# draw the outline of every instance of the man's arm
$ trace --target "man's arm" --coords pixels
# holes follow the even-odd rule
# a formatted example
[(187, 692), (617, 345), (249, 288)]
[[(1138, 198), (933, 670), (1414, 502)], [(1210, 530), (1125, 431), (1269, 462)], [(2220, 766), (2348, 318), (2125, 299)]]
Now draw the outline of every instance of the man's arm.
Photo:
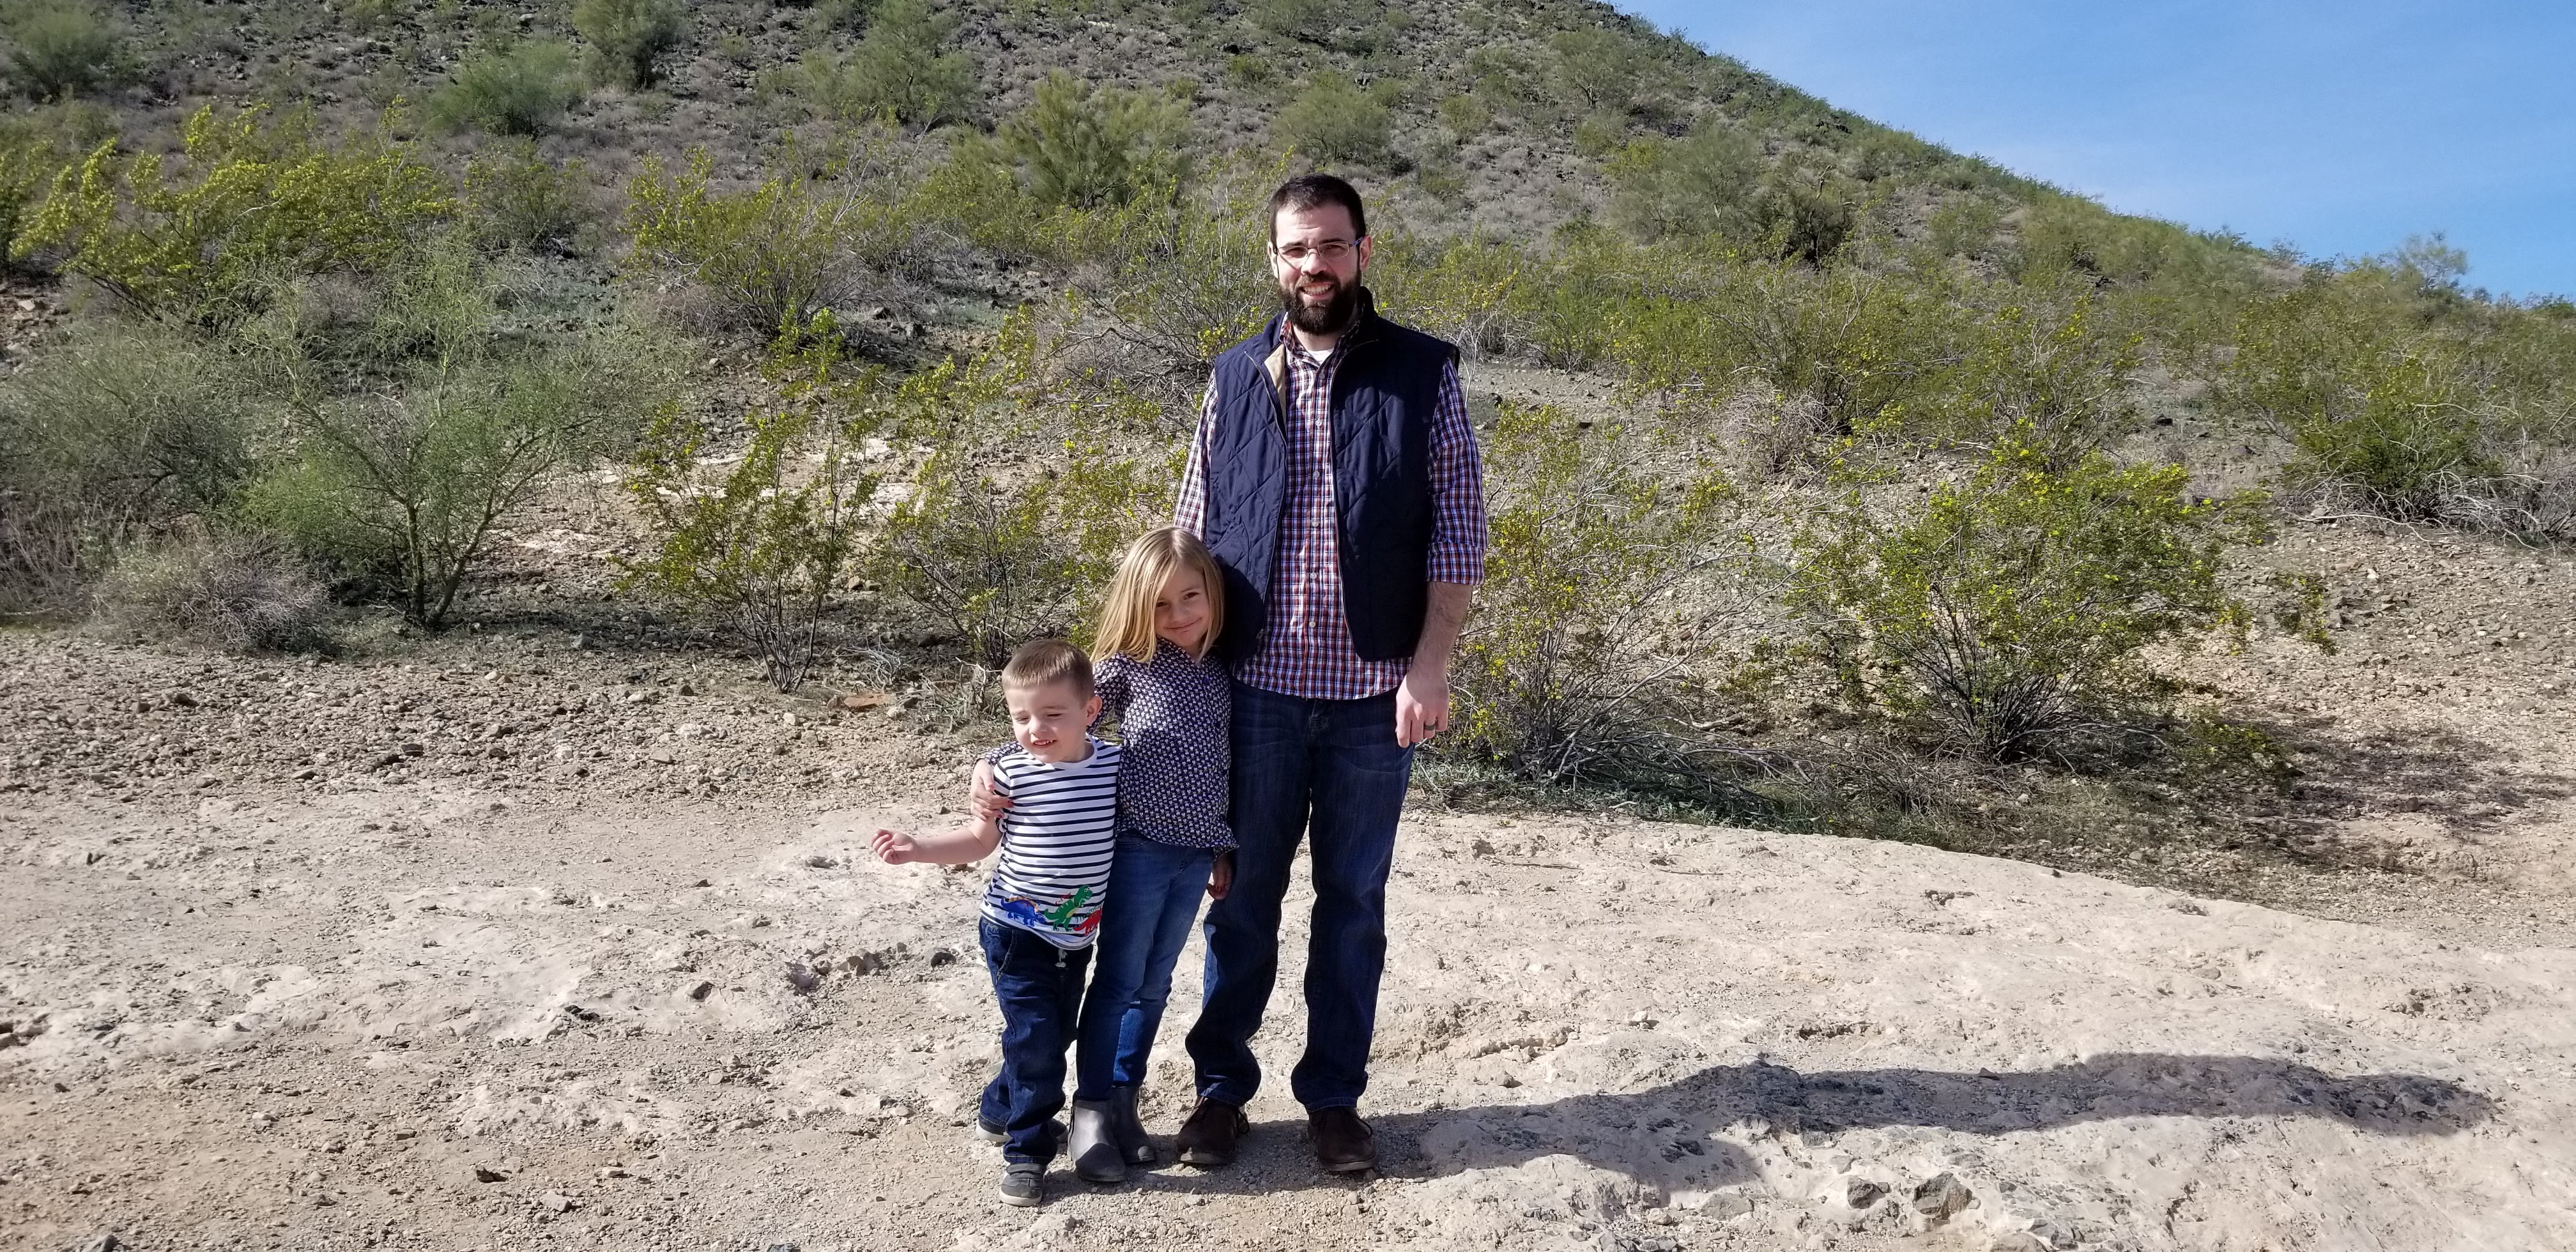
[(1447, 667), (1464, 625), (1475, 585), (1482, 581), (1488, 534), (1478, 452), (1455, 366), (1445, 367), (1433, 419), (1431, 482), (1436, 511), (1428, 570), (1429, 596), (1417, 649), (1395, 699), (1398, 746), (1412, 746), (1447, 728), (1451, 716)]
[(1434, 582), (1429, 585), (1429, 597), (1419, 644), (1396, 696), (1396, 736), (1399, 747), (1411, 747), (1446, 729), (1451, 715), (1447, 667), (1462, 630), (1474, 589), (1459, 583)]

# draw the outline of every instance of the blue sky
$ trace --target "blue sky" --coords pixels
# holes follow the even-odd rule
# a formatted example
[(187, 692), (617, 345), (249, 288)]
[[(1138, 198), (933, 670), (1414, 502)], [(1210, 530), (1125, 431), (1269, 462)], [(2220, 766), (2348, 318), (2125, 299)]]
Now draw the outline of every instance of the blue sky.
[(1620, 7), (1860, 114), (2130, 211), (2242, 234), (2260, 246), (2285, 239), (2309, 255), (2349, 256), (2388, 251), (2412, 233), (2442, 231), (2470, 257), (2469, 283), (2509, 295), (2576, 294), (2576, 0), (2506, 3), (2483, 0), (2188, 0), (2142, 4), (2025, 0), (1617, 0)]

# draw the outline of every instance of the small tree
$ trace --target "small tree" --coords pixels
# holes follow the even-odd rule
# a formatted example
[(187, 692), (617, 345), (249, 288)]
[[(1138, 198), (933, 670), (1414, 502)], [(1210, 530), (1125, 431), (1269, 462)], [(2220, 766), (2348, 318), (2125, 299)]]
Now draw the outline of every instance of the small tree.
[(21, 89), (40, 100), (62, 100), (112, 82), (123, 68), (125, 56), (120, 34), (88, 4), (72, 0), (39, 0), (15, 6), (4, 23), (11, 45), (8, 60), (10, 75)]
[(1170, 185), (1180, 174), (1179, 144), (1186, 126), (1186, 110), (1172, 97), (1110, 87), (1094, 87), (1058, 69), (1039, 82), (1030, 105), (1006, 119), (995, 134), (1000, 155), (1015, 167), (1028, 191), (1041, 205), (1087, 208), (1124, 203), (1144, 193)]
[(860, 526), (878, 485), (860, 453), (872, 420), (866, 413), (836, 413), (834, 403), (863, 391), (866, 384), (837, 378), (836, 329), (828, 310), (773, 347), (772, 371), (786, 376), (783, 405), (748, 418), (749, 438), (738, 459), (712, 463), (704, 453), (715, 432), (704, 418), (670, 408), (649, 428), (623, 482), (654, 528), (658, 543), (647, 558), (627, 564), (628, 585), (650, 588), (728, 624), (761, 656), (765, 678), (782, 693), (796, 690), (811, 665), (831, 595), (865, 553)]
[(952, 31), (952, 23), (933, 12), (925, 0), (883, 0), (859, 44), (844, 56), (810, 53), (801, 64), (802, 91), (818, 112), (845, 122), (889, 120), (920, 134), (943, 122), (964, 118), (972, 98), (976, 79), (973, 64), (963, 51), (941, 51)]
[(418, 362), (363, 386), (374, 367), (364, 354), (328, 354), (326, 341), (283, 314), (253, 336), (284, 407), (292, 449), (252, 491), (252, 514), (353, 570), (389, 572), (406, 616), (426, 628), (442, 625), (496, 525), (524, 504), (550, 476), (623, 449), (653, 402), (655, 360), (637, 346), (600, 343), (513, 345), (494, 332), (490, 289), (473, 262), (450, 249), (431, 254), (407, 274), (364, 341), (401, 339)]
[(640, 89), (657, 81), (660, 58), (680, 43), (686, 33), (686, 19), (678, 0), (577, 0), (570, 15), (573, 29), (593, 46), (596, 62), (604, 78), (620, 86)]
[(2023, 440), (2005, 440), (1966, 478), (1902, 508), (1875, 509), (1859, 494), (1800, 536), (1788, 602), (1808, 623), (1804, 654), (1824, 666), (1846, 702), (1919, 721), (1953, 746), (1986, 760), (2029, 756), (2069, 732), (2116, 721), (2122, 706), (2154, 695), (2155, 679), (2140, 658), (2151, 646), (2192, 644), (2212, 634), (2241, 640), (2251, 615), (2224, 585), (2229, 550), (2267, 537), (2257, 516), (2240, 501), (2194, 501), (2183, 466), (2121, 467), (2096, 451), (2059, 470), (2045, 450)]
[(428, 107), (433, 117), (452, 128), (474, 127), (497, 134), (534, 136), (550, 128), (582, 95), (572, 50), (559, 42), (532, 40), (467, 59), (450, 82), (432, 95)]
[(1277, 115), (1273, 123), (1274, 133), (1285, 145), (1320, 162), (1373, 164), (1384, 160), (1389, 154), (1393, 121), (1391, 110), (1340, 73), (1328, 72), (1317, 75), (1295, 101)]
[(1741, 237), (1749, 232), (1749, 212), (1766, 164), (1758, 143), (1737, 127), (1722, 123), (1708, 123), (1681, 139), (1650, 138), (1633, 141), (1608, 163), (1612, 190), (1610, 221), (1642, 242), (1724, 234)]

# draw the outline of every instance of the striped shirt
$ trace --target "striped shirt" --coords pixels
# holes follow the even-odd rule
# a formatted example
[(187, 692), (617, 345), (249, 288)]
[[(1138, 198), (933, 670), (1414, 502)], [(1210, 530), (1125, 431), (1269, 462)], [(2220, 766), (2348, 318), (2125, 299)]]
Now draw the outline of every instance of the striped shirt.
[(994, 763), (994, 790), (1013, 804), (1002, 818), (999, 854), (980, 907), (984, 917), (1031, 932), (1059, 948), (1078, 949), (1092, 944), (1109, 878), (1116, 831), (1117, 777), (1122, 752), (1118, 745), (1087, 737), (1090, 753), (1081, 761), (1058, 763), (1044, 761), (1015, 745)]
[[(1235, 667), (1236, 678), (1267, 691), (1300, 698), (1348, 700), (1374, 696), (1398, 687), (1409, 668), (1409, 657), (1375, 662), (1361, 660), (1351, 639), (1341, 578), (1333, 468), (1332, 379), (1343, 352), (1310, 353), (1283, 327), (1288, 344), (1288, 482), (1264, 635), (1258, 652)], [(1477, 449), (1454, 365), (1444, 365), (1431, 425), (1430, 483), (1436, 510), (1426, 581), (1470, 585), (1482, 582), (1487, 529)], [(1175, 526), (1203, 537), (1207, 487), (1204, 461), (1214, 434), (1219, 396), (1211, 381), (1175, 507)]]

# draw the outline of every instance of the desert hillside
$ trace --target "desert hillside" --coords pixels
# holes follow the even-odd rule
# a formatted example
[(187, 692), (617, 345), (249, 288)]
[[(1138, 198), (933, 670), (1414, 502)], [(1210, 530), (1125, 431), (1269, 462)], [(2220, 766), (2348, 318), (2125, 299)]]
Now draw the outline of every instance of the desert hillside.
[[(1569, 0), (593, 0), (183, 4), (12, 0), (0, 14), (0, 1244), (24, 1248), (351, 1247), (1883, 1249), (2544, 1249), (2575, 1243), (2576, 304), (2485, 293), (2438, 235), (2334, 260), (2128, 215), (1842, 109), (1601, 5)], [(965, 875), (885, 868), (861, 854), (868, 828), (950, 817), (968, 761), (1005, 736), (994, 667), (1020, 640), (1087, 634), (1114, 553), (1163, 518), (1211, 358), (1277, 308), (1259, 205), (1282, 174), (1338, 171), (1368, 194), (1377, 307), (1456, 343), (1494, 524), (1486, 579), (1453, 670), (1458, 723), (1419, 758), (1390, 901), (1395, 933), (1370, 1113), (1389, 1150), (1375, 1177), (1319, 1177), (1284, 1093), (1263, 1093), (1247, 1160), (999, 1210), (965, 1111), (997, 1049)], [(1196, 1004), (1192, 944), (1147, 1103), (1168, 1135), (1189, 1093), (1176, 1039)], [(1261, 1047), (1282, 1068), (1300, 1020), (1291, 968)]]

